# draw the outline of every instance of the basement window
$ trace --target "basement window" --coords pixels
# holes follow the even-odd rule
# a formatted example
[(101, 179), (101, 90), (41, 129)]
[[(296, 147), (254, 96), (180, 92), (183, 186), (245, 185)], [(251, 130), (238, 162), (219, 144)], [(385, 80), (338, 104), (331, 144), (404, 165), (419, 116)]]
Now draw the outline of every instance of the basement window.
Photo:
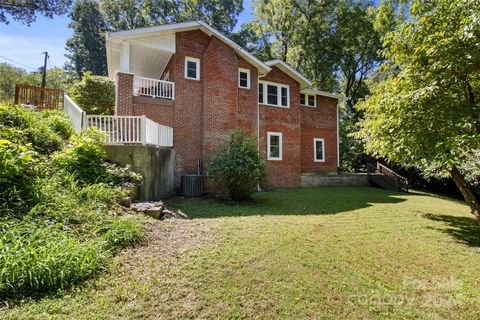
[(185, 78), (195, 80), (199, 80), (200, 78), (200, 60), (197, 58), (189, 57), (185, 57)]
[(317, 162), (324, 162), (325, 160), (325, 148), (324, 139), (322, 138), (314, 138), (314, 161)]
[(250, 71), (249, 69), (239, 68), (239, 87), (241, 88), (250, 89)]
[(268, 132), (267, 135), (267, 159), (270, 160), (282, 160), (282, 133), (276, 132)]
[(316, 96), (311, 94), (307, 94), (301, 93), (300, 96), (300, 105), (310, 107), (316, 107)]

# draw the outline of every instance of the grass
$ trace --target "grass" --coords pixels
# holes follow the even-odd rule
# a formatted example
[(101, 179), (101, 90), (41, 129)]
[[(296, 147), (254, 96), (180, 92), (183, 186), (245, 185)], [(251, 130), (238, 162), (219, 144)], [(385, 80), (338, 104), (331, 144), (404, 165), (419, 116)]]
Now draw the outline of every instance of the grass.
[(195, 218), (191, 220), (150, 221), (150, 245), (123, 251), (114, 261), (108, 273), (83, 285), (36, 300), (24, 301), (9, 301), (9, 307), (0, 312), (0, 318), (11, 319), (75, 318), (79, 319), (106, 318), (258, 318), (325, 318), (329, 319), (348, 318), (393, 319), (401, 318), (452, 319), (476, 319), (480, 317), (478, 268), (480, 261), (480, 227), (470, 215), (467, 207), (461, 203), (423, 193), (402, 194), (371, 188), (308, 188), (276, 191), (256, 194), (253, 201), (242, 205), (202, 199), (174, 199), (169, 204)]

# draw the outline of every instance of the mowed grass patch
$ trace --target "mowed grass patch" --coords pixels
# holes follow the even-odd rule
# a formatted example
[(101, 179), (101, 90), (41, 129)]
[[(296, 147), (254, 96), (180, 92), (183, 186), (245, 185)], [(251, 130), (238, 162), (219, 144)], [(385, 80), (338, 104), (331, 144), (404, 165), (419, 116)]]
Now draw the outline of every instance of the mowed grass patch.
[[(307, 188), (276, 191), (256, 194), (253, 201), (245, 204), (230, 203), (201, 199), (175, 199), (169, 204), (193, 217), (191, 221), (177, 220), (155, 223), (149, 246), (126, 250), (116, 261), (109, 274), (85, 286), (67, 292), (63, 295), (26, 303), (3, 312), (4, 318), (43, 318), (47, 316), (85, 318), (251, 318), (255, 319), (278, 318), (358, 318), (381, 319), (389, 318), (474, 319), (480, 317), (480, 307), (477, 302), (480, 291), (480, 280), (476, 271), (480, 262), (479, 240), (480, 228), (470, 215), (467, 207), (461, 203), (421, 193), (401, 194), (370, 188)], [(180, 250), (168, 253), (172, 246)]]

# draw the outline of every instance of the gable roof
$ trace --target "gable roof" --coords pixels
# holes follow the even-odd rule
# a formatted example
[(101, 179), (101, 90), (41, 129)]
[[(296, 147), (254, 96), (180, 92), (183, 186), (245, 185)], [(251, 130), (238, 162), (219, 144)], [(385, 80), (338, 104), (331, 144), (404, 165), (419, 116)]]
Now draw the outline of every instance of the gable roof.
[(300, 87), (301, 89), (305, 89), (311, 87), (312, 84), (310, 80), (309, 80), (300, 73), (294, 69), (289, 65), (283, 61), (281, 60), (271, 60), (264, 63), (270, 67), (275, 66), (295, 80), (299, 83), (300, 83)]
[(178, 32), (194, 30), (198, 29), (204, 32), (208, 35), (214, 35), (233, 49), (240, 56), (257, 68), (261, 74), (267, 73), (272, 69), (265, 63), (264, 63), (230, 39), (209, 25), (202, 21), (190, 21), (192, 22), (187, 22), (172, 24), (126, 30), (125, 31), (107, 32), (106, 37), (107, 41), (111, 38), (119, 38), (125, 40), (152, 36), (164, 32)]

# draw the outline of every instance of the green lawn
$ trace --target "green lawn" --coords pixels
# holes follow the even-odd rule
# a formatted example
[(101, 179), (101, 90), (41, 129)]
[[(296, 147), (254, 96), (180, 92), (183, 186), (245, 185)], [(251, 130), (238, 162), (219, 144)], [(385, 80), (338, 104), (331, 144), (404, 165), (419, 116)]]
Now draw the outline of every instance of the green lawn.
[(478, 272), (480, 264), (480, 227), (472, 218), (467, 207), (461, 203), (421, 193), (401, 194), (370, 188), (309, 188), (276, 191), (256, 194), (252, 202), (241, 205), (202, 199), (174, 199), (168, 205), (182, 210), (194, 219), (188, 220), (151, 221), (148, 226), (150, 233), (149, 245), (125, 250), (99, 279), (57, 294), (25, 301), (9, 301), (9, 307), (0, 311), (0, 318), (15, 319), (74, 318), (79, 319), (110, 318), (290, 318), (294, 319), (313, 318), (384, 318), (480, 319), (480, 277)]

